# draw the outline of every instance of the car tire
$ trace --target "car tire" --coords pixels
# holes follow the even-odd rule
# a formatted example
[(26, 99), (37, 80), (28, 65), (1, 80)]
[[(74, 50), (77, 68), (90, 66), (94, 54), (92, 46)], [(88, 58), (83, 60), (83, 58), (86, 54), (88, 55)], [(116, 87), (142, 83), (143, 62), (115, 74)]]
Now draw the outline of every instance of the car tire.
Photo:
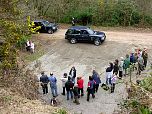
[(75, 38), (71, 38), (70, 41), (71, 44), (75, 44), (77, 41)]
[(101, 42), (99, 39), (95, 39), (97, 40), (94, 40), (94, 44), (97, 46), (98, 46), (102, 43)]
[(50, 28), (48, 31), (48, 34), (52, 34), (53, 32), (52, 28), (51, 30)]

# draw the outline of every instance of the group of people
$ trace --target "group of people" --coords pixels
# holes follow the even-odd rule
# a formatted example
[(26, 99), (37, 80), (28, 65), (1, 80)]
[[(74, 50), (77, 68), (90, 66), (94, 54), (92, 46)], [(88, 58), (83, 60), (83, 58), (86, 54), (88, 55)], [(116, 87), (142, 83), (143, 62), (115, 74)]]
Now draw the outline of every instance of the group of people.
[(34, 43), (31, 41), (27, 40), (25, 46), (27, 51), (32, 52), (30, 53), (34, 53)]
[[(135, 50), (135, 52), (130, 54), (130, 57), (127, 53), (125, 60), (122, 56), (119, 61), (117, 58), (113, 63), (111, 61), (106, 69), (106, 85), (109, 86), (111, 91), (109, 92), (113, 93), (115, 89), (115, 85), (117, 81), (117, 79), (122, 79), (122, 77), (128, 75), (130, 65), (133, 65), (133, 68), (137, 70), (137, 74), (139, 74), (140, 76), (141, 71), (145, 69), (147, 65), (147, 61), (148, 57), (147, 49), (142, 50), (141, 49)], [(69, 73), (70, 74), (64, 73), (62, 78), (59, 79), (62, 81), (62, 86), (63, 90), (62, 95), (66, 95), (67, 96), (67, 100), (72, 99), (74, 99), (73, 103), (80, 104), (79, 99), (84, 96), (84, 81), (82, 77), (83, 76), (77, 76), (77, 72), (75, 67), (73, 66), (70, 71)], [(41, 85), (43, 89), (43, 94), (47, 94), (48, 92), (48, 83), (50, 83), (50, 87), (51, 89), (52, 95), (54, 98), (58, 96), (57, 85), (57, 80), (55, 76), (54, 76), (52, 72), (50, 73), (50, 77), (49, 77), (42, 72), (41, 75), (42, 75), (40, 78)], [(92, 72), (92, 76), (89, 76), (89, 80), (87, 86), (87, 101), (89, 101), (90, 97), (91, 94), (93, 99), (94, 97), (95, 99), (95, 93), (99, 92), (98, 91), (99, 86), (101, 82), (100, 76), (99, 75), (96, 70), (93, 70)]]
[[(131, 55), (127, 54), (126, 53), (126, 58), (120, 57), (120, 62), (117, 58), (114, 62), (115, 63), (110, 62), (108, 67), (106, 69), (106, 83), (107, 85), (111, 85), (111, 93), (115, 92), (114, 91), (117, 78), (120, 79), (122, 79), (123, 76), (127, 76), (129, 73), (129, 67), (130, 69), (132, 65), (132, 70), (137, 70), (137, 75), (140, 75), (142, 70), (143, 71), (146, 67), (147, 65), (148, 55), (147, 50), (145, 47), (143, 50), (139, 49), (135, 49), (135, 51), (130, 54)], [(119, 73), (119, 77), (118, 75)]]
[[(62, 95), (66, 95), (67, 96), (67, 100), (72, 99), (74, 99), (73, 103), (80, 104), (78, 98), (79, 100), (79, 98), (84, 96), (84, 81), (82, 77), (83, 76), (76, 76), (76, 70), (74, 66), (73, 66), (70, 71), (69, 74), (65, 73), (64, 73), (62, 78), (59, 79), (62, 81), (62, 86), (63, 90)], [(50, 77), (48, 77), (43, 71), (41, 74), (40, 80), (43, 91), (43, 94), (47, 94), (48, 92), (48, 83), (50, 83), (50, 87), (51, 89), (52, 95), (54, 98), (58, 96), (57, 85), (57, 80), (55, 76), (54, 76), (52, 72), (50, 73)], [(90, 97), (90, 93), (94, 99), (95, 97), (95, 93), (98, 92), (99, 85), (101, 82), (99, 75), (95, 70), (93, 70), (92, 75), (93, 76), (89, 76), (89, 78), (87, 90), (87, 101), (89, 101)]]

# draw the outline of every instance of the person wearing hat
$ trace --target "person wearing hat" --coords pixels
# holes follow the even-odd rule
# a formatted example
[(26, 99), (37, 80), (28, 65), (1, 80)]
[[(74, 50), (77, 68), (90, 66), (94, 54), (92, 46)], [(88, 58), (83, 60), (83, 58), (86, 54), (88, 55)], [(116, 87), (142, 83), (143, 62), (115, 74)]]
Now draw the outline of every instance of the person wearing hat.
[(67, 73), (64, 73), (62, 78), (61, 79), (62, 83), (63, 91), (62, 95), (65, 95), (65, 84), (67, 81), (68, 80)]
[(121, 79), (123, 75), (123, 71), (124, 59), (123, 57), (120, 58), (119, 67), (119, 78)]
[(47, 75), (44, 74), (44, 70), (42, 73), (41, 71), (41, 75), (40, 80), (43, 91), (43, 94), (47, 94), (48, 92), (48, 84), (49, 80)]
[(57, 87), (57, 80), (55, 76), (54, 76), (52, 72), (51, 71), (49, 79), (51, 91), (52, 93), (53, 98), (54, 97), (58, 96)]

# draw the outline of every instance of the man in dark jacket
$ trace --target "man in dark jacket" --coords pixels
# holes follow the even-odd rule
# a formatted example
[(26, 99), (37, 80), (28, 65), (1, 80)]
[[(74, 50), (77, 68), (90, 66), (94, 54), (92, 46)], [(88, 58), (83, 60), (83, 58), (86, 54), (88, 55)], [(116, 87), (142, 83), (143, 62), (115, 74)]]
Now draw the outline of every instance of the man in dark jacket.
[(70, 76), (69, 75), (68, 80), (65, 84), (66, 92), (67, 90), (67, 100), (69, 100), (69, 97), (70, 95), (72, 100), (73, 98), (73, 89), (74, 83), (72, 81)]
[(43, 90), (43, 94), (47, 94), (48, 92), (48, 83), (49, 81), (47, 75), (44, 74), (44, 72), (41, 73), (42, 76), (40, 78), (41, 85)]

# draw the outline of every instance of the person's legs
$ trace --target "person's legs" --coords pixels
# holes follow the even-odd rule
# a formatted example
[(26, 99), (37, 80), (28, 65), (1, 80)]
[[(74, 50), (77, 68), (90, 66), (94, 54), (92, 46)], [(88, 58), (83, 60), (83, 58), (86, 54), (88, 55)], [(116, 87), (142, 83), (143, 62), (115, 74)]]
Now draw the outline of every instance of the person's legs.
[(106, 83), (108, 86), (108, 80), (110, 79), (106, 78)]
[(78, 95), (79, 93), (78, 99), (80, 96), (80, 94), (81, 88), (78, 88)]
[(122, 71), (119, 71), (119, 78), (122, 78)]
[(84, 93), (82, 92), (84, 92), (82, 87), (81, 89), (81, 96), (84, 96)]
[(57, 87), (57, 86), (54, 87), (55, 95), (56, 96), (58, 96)]
[(55, 97), (55, 95), (54, 90), (55, 92), (54, 87), (51, 87), (52, 96)]
[(99, 85), (100, 84), (96, 84), (96, 93), (98, 91)]
[(70, 91), (67, 91), (67, 100), (69, 100), (69, 97)]
[(45, 89), (44, 85), (42, 86), (43, 94), (45, 94)]
[(73, 93), (71, 89), (70, 91), (71, 99), (73, 99)]
[(108, 78), (108, 81), (110, 85), (111, 83), (111, 78)]
[(63, 91), (62, 95), (65, 95), (65, 87), (63, 87)]
[(76, 103), (78, 106), (80, 104), (78, 98), (78, 96), (74, 96), (74, 100), (75, 98), (74, 103)]
[(89, 101), (90, 97), (90, 90), (88, 90), (87, 95), (87, 101)]
[(111, 93), (115, 92), (114, 91), (114, 87), (112, 82), (111, 87)]
[(91, 89), (90, 92), (91, 95), (92, 93), (92, 98), (96, 98), (95, 97), (94, 89)]
[(48, 85), (46, 83), (46, 95), (48, 92)]
[(115, 89), (115, 83), (113, 83), (113, 93)]
[(144, 66), (146, 69), (147, 64), (147, 60), (144, 60)]

